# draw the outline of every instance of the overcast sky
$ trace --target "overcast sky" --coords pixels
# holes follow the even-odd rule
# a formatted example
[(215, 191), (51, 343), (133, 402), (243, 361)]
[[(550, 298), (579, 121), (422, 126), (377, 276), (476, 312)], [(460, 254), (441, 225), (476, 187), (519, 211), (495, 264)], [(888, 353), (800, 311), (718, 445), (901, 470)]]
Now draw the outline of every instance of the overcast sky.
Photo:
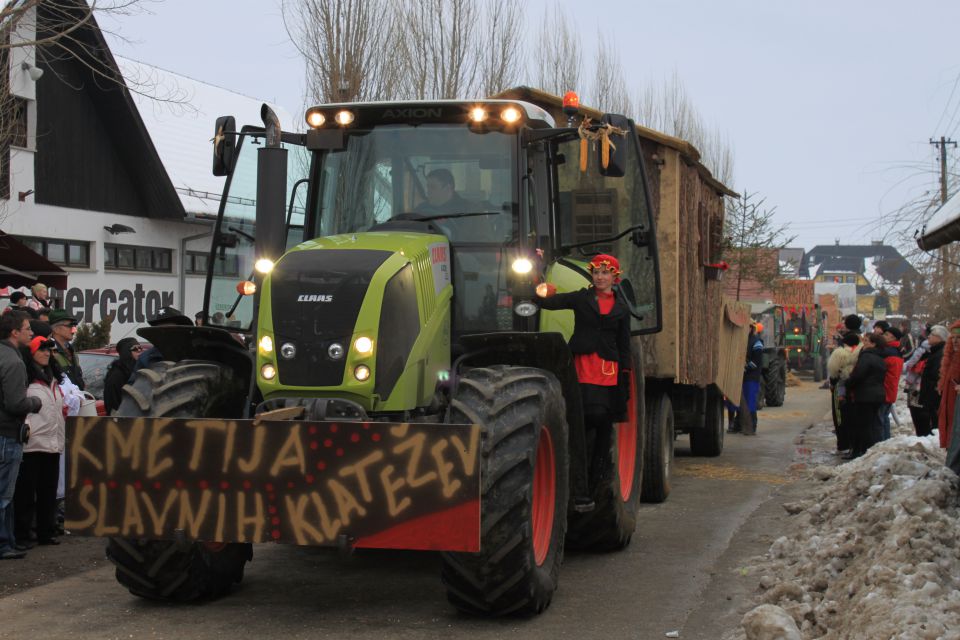
[[(788, 2), (771, 0), (596, 0), (561, 3), (578, 22), (589, 69), (599, 30), (612, 39), (621, 56), (628, 82), (637, 88), (659, 82), (676, 72), (706, 123), (729, 137), (735, 154), (735, 191), (760, 192), (797, 237), (794, 245), (808, 248), (836, 240), (854, 244), (892, 238), (904, 225), (891, 224), (889, 214), (911, 199), (938, 194), (936, 150), (927, 141), (934, 136), (960, 137), (960, 60), (953, 33), (960, 24), (960, 2), (949, 0), (861, 0)], [(143, 14), (102, 22), (104, 29), (118, 32), (127, 40), (110, 39), (116, 53), (248, 95), (274, 101), (296, 114), (301, 111), (304, 66), (285, 34), (278, 0), (162, 0), (146, 3)], [(542, 21), (544, 0), (527, 2), (527, 38), (532, 38)], [(960, 153), (949, 149), (951, 167)]]

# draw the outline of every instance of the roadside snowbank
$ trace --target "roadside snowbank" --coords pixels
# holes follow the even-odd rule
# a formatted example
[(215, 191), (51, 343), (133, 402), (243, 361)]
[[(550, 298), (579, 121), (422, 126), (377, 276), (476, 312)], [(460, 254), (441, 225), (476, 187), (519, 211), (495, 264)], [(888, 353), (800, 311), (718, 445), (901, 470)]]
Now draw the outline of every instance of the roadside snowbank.
[[(762, 603), (781, 607), (795, 620), (803, 638), (949, 638), (960, 639), (960, 510), (958, 506), (958, 477), (943, 465), (945, 457), (935, 435), (923, 438), (900, 435), (872, 447), (866, 456), (839, 466), (818, 466), (812, 470), (813, 477), (824, 482), (817, 496), (783, 506), (791, 514), (793, 534), (776, 539), (765, 557), (745, 570), (759, 578)], [(776, 607), (757, 607), (743, 618), (747, 638), (758, 638), (746, 623), (758, 628), (766, 615), (777, 616)], [(909, 414), (899, 406), (902, 427), (893, 433), (912, 432)]]

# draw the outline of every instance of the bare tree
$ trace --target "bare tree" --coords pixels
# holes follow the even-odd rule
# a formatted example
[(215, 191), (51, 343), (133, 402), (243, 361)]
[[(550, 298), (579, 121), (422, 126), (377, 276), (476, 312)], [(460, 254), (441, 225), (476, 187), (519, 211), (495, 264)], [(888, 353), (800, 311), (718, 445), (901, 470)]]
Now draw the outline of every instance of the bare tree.
[(482, 31), (485, 44), (481, 47), (480, 66), (480, 89), (485, 96), (494, 95), (515, 85), (521, 74), (521, 62), (524, 57), (523, 37), (524, 29), (524, 16), (521, 5), (515, 0), (488, 0), (486, 7)]
[(595, 62), (594, 82), (591, 90), (593, 106), (603, 111), (625, 114), (631, 114), (633, 106), (624, 76), (619, 54), (613, 45), (612, 39), (604, 37), (603, 33), (598, 33), (598, 47)]
[(546, 7), (543, 23), (535, 44), (532, 58), (534, 66), (531, 74), (537, 86), (556, 95), (562, 95), (569, 90), (575, 90), (580, 86), (582, 63), (582, 44), (574, 26), (570, 24), (560, 4), (556, 3), (552, 8)]
[(709, 129), (705, 124), (677, 73), (675, 72), (659, 85), (644, 87), (635, 101), (637, 105), (639, 123), (651, 128), (688, 141), (700, 151), (703, 163), (709, 168), (717, 179), (726, 184), (732, 183), (734, 178), (734, 157), (730, 143), (726, 136), (717, 131)]
[(404, 63), (402, 92), (405, 97), (420, 99), (466, 98), (475, 95), (479, 91), (480, 76), (479, 60), (481, 46), (479, 30), (480, 7), (474, 0), (403, 0), (399, 6), (399, 23), (405, 25), (401, 43)]
[(776, 207), (765, 208), (765, 198), (753, 201), (757, 194), (745, 191), (739, 200), (727, 199), (727, 209), (724, 222), (725, 256), (732, 263), (737, 280), (736, 298), (740, 299), (741, 289), (744, 282), (751, 280), (770, 290), (781, 276), (777, 252), (792, 242), (795, 236), (786, 237), (787, 227), (776, 225), (774, 219)]
[(396, 57), (388, 54), (394, 47), (397, 30), (383, 27), (396, 22), (396, 4), (385, 0), (283, 0), (282, 13), (286, 30), (292, 41), (306, 61), (306, 98), (311, 103), (379, 100), (388, 99), (395, 95), (399, 79), (399, 67)]

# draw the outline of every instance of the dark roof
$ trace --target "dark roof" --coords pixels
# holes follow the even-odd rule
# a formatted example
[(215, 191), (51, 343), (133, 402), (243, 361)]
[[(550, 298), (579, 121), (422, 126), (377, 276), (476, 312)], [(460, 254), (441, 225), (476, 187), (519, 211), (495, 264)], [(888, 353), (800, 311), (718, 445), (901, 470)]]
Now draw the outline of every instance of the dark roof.
[(856, 291), (857, 295), (867, 295), (875, 292), (876, 291), (873, 286), (868, 284), (864, 285), (857, 284), (856, 287)]
[(904, 276), (915, 278), (919, 276), (918, 272), (900, 253), (896, 248), (886, 245), (835, 245), (817, 245), (804, 255), (800, 270), (801, 277), (809, 277), (810, 266), (821, 264), (818, 273), (833, 271), (851, 271), (862, 274), (864, 267), (864, 260), (870, 260), (876, 263), (877, 272), (885, 279), (894, 282), (899, 282)]
[[(51, 70), (38, 82), (48, 87), (57, 82), (64, 83), (60, 70), (69, 68), (70, 75), (77, 74), (78, 83), (68, 88), (86, 93), (99, 120), (107, 125), (103, 127), (130, 182), (138, 192), (136, 211), (116, 211), (152, 218), (183, 219), (186, 214), (182, 203), (152, 141), (116, 62), (94, 17), (85, 15), (90, 10), (85, 0), (59, 0), (53, 5), (41, 4), (38, 10), (38, 29), (42, 38), (44, 28), (70, 20), (79, 21), (87, 16), (87, 21), (67, 37), (59, 39), (56, 46), (42, 48), (37, 52), (41, 65)], [(62, 122), (51, 123), (61, 129), (56, 136), (61, 149), (71, 145), (69, 126), (63, 131), (60, 125), (79, 126), (82, 120), (76, 120), (70, 123)], [(112, 185), (104, 183), (91, 188), (109, 190)], [(59, 104), (52, 108), (68, 109), (68, 105)], [(58, 206), (72, 203), (49, 202)]]

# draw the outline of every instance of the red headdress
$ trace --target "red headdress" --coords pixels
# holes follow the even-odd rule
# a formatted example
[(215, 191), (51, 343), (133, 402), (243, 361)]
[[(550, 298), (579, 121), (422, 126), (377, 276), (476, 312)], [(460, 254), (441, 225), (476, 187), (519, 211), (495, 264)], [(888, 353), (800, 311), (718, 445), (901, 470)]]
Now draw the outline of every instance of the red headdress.
[(615, 257), (607, 254), (599, 254), (594, 257), (588, 265), (591, 272), (595, 269), (601, 268), (605, 268), (612, 272), (614, 276), (620, 276), (622, 273), (619, 262)]

